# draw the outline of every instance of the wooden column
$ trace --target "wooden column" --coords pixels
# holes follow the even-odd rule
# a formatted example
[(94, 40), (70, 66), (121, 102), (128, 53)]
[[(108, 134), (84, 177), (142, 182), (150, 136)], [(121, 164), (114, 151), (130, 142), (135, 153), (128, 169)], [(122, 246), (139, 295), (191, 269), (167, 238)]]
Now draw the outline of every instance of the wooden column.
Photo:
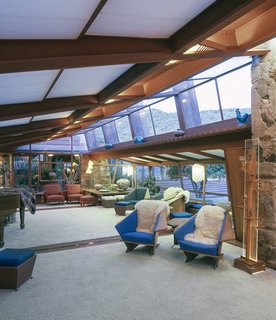
[(234, 148), (225, 150), (225, 160), (227, 177), (229, 193), (231, 204), (233, 217), (233, 221), (235, 230), (235, 236), (237, 240), (242, 241), (243, 239), (243, 205), (244, 183), (241, 158), (244, 156), (244, 148)]

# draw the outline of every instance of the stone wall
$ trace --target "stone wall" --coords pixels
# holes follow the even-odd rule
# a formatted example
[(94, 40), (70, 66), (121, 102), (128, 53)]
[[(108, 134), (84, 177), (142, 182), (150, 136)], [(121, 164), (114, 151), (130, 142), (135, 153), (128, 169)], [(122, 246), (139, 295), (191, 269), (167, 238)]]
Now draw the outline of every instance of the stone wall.
[(92, 173), (88, 174), (86, 172), (88, 161), (92, 159), (89, 154), (85, 154), (87, 155), (82, 155), (81, 160), (81, 184), (82, 188), (94, 188), (94, 184), (110, 185), (111, 183), (110, 168), (108, 165), (108, 161), (106, 160), (92, 160), (93, 164)]
[(260, 176), (259, 225), (259, 259), (264, 260), (269, 267), (276, 269), (276, 40), (271, 40), (269, 44), (270, 53), (263, 57), (257, 57), (253, 59), (252, 74), (252, 124), (253, 138), (260, 138)]

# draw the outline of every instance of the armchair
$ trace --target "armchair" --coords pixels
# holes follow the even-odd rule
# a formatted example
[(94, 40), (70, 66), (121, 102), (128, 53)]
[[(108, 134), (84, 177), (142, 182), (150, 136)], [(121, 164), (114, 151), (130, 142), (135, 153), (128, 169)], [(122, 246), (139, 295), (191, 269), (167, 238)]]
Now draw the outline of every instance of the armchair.
[(153, 255), (156, 247), (158, 246), (157, 241), (158, 235), (158, 231), (168, 228), (167, 227), (166, 217), (169, 212), (169, 206), (165, 202), (158, 200), (140, 200), (135, 206), (135, 210), (115, 226), (122, 240), (125, 244), (127, 248), (126, 252), (130, 252), (140, 244), (150, 247), (150, 254)]
[(79, 184), (65, 184), (65, 197), (67, 202), (71, 203), (73, 201), (80, 201), (80, 197), (84, 194), (83, 193)]
[(199, 212), (195, 215), (185, 224), (175, 229), (174, 235), (175, 239), (175, 243), (179, 245), (180, 249), (186, 254), (186, 262), (191, 262), (197, 255), (202, 254), (214, 258), (215, 262), (215, 269), (218, 265), (219, 260), (222, 256), (221, 249), (223, 241), (235, 239), (229, 214), (226, 213), (222, 207), (206, 205), (201, 208)]
[(189, 202), (190, 194), (188, 190), (184, 190), (181, 188), (169, 187), (169, 188), (165, 190), (163, 196), (162, 200), (168, 203), (171, 208), (171, 213), (177, 212), (181, 212), (185, 211), (185, 203)]
[(58, 202), (63, 204), (65, 199), (64, 195), (59, 184), (50, 184), (48, 185), (44, 185), (44, 200), (46, 204), (50, 203), (51, 202)]
[(132, 210), (137, 202), (144, 199), (150, 198), (150, 194), (148, 188), (144, 187), (140, 187), (136, 188), (128, 194), (125, 197), (123, 201), (121, 201), (114, 203), (114, 208), (117, 215), (125, 215), (126, 210)]

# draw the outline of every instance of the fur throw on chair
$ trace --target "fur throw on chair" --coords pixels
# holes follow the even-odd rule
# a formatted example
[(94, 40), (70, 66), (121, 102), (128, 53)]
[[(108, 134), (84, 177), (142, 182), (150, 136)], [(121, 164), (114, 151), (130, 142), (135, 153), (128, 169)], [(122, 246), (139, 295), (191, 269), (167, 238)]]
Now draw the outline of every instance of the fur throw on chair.
[(195, 229), (194, 233), (187, 234), (184, 238), (185, 240), (210, 245), (218, 243), (218, 240), (222, 226), (223, 220), (225, 216), (225, 211), (222, 207), (206, 205), (201, 208), (197, 214), (195, 221)]
[[(159, 200), (140, 200), (135, 206), (136, 211), (137, 209), (138, 221), (136, 231), (150, 233), (167, 228), (167, 217), (169, 213), (169, 207), (167, 203)], [(157, 220), (158, 214), (159, 216), (158, 222)]]
[(190, 193), (188, 190), (183, 190), (182, 188), (170, 187), (164, 191), (163, 199), (162, 200), (167, 202), (169, 204), (180, 198), (185, 197), (185, 203), (189, 203)]

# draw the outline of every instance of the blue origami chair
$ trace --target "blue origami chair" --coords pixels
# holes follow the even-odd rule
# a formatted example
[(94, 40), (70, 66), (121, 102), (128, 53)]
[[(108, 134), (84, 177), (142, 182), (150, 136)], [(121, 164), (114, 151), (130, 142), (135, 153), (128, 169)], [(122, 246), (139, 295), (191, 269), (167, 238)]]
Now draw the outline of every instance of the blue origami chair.
[(158, 235), (158, 231), (162, 230), (167, 228), (167, 216), (169, 213), (169, 208), (168, 204), (162, 201), (158, 200), (140, 200), (135, 206), (135, 210), (115, 226), (122, 240), (125, 244), (127, 248), (126, 252), (130, 252), (140, 244), (150, 247), (150, 254), (153, 255), (156, 247), (158, 246), (157, 241)]
[(175, 229), (174, 234), (175, 242), (186, 255), (186, 263), (191, 261), (200, 254), (214, 258), (215, 262), (215, 269), (218, 265), (219, 260), (222, 256), (221, 251), (223, 241), (235, 239), (234, 235), (231, 220), (229, 215), (222, 207), (206, 205), (201, 208), (198, 213), (191, 218), (187, 223)]

